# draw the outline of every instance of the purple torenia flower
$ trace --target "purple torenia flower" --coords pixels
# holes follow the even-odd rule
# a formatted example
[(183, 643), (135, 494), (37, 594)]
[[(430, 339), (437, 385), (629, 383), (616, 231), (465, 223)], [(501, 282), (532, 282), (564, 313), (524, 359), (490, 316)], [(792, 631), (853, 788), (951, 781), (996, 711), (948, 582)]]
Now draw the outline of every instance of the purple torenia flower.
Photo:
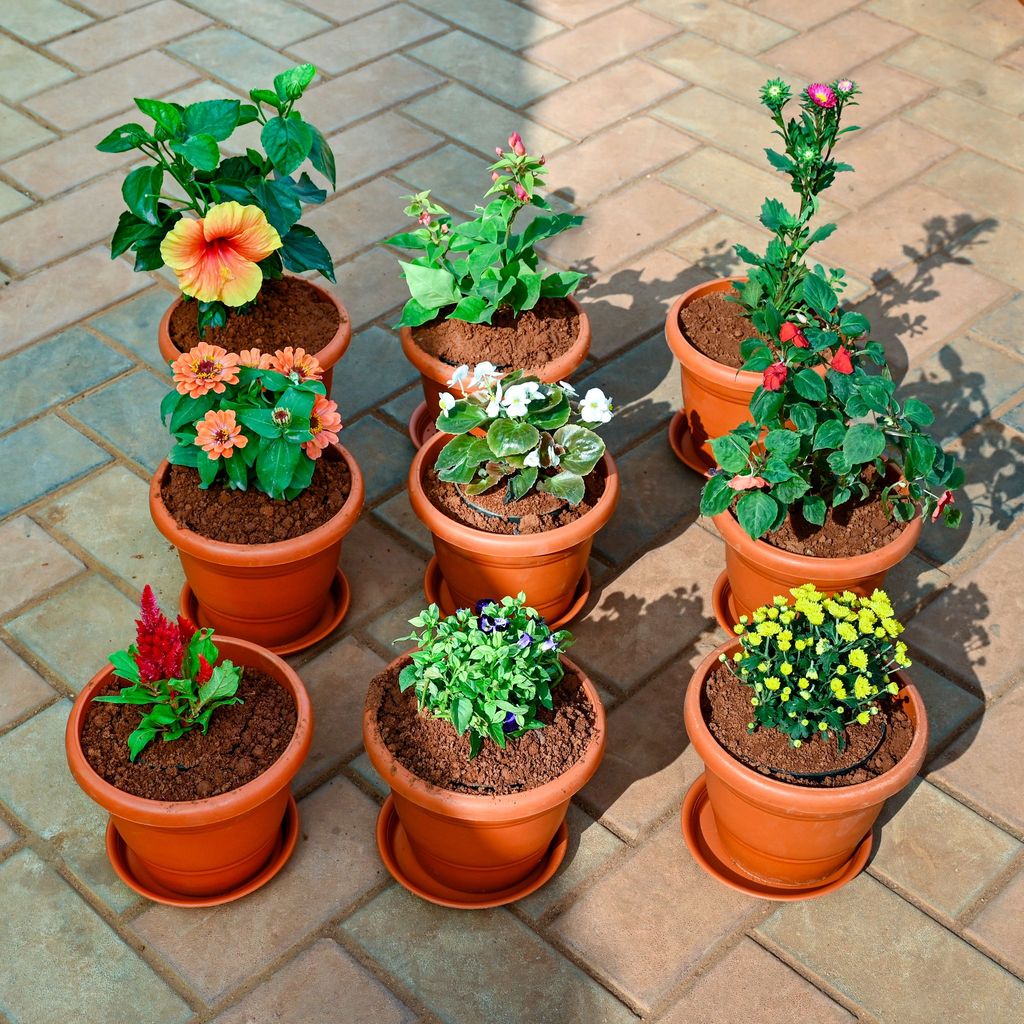
[(514, 713), (508, 712), (502, 726), (504, 732), (508, 733), (516, 731), (519, 727)]
[(475, 605), (475, 611), (478, 616), (482, 615), (485, 609), (486, 608), (494, 603), (493, 599), (488, 598), (477, 601)]
[(837, 99), (835, 93), (829, 85), (822, 83), (813, 83), (807, 87), (806, 94), (818, 107), (829, 109), (836, 107)]
[(549, 635), (541, 644), (541, 649), (544, 651), (556, 651), (559, 649), (559, 645), (558, 641), (554, 635)]
[(517, 646), (521, 649), (529, 648), (533, 642), (533, 638), (528, 632), (522, 632), (520, 635)]

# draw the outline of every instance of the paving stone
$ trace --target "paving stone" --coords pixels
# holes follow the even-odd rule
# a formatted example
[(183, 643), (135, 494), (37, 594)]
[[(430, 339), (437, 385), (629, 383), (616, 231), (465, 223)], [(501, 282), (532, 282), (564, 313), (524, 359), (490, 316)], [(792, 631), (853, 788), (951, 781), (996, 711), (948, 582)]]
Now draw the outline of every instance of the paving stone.
[(1014, 408), (1009, 410), (1000, 417), (999, 420), (1019, 433), (1024, 433), (1024, 406), (1019, 405)]
[[(272, 884), (243, 900), (213, 909), (184, 911), (173, 907), (153, 906), (132, 922), (131, 930), (162, 957), (208, 1002), (218, 999), (270, 963), (327, 920), (341, 912), (385, 877), (373, 840), (377, 805), (346, 779), (334, 779), (300, 802), (301, 827), (299, 841), (291, 860)], [(217, 957), (196, 957), (195, 952), (197, 948), (217, 949)]]
[(329, 141), (335, 151), (344, 155), (338, 178), (338, 188), (343, 189), (380, 174), (396, 164), (400, 164), (438, 145), (442, 140), (395, 113), (388, 112), (332, 136)]
[(0, 25), (9, 32), (31, 43), (37, 44), (89, 24), (92, 19), (83, 12), (57, 0), (34, 0), (33, 4), (5, 3), (0, 8)]
[(350, 762), (348, 767), (357, 774), (360, 778), (383, 798), (388, 794), (389, 790), (387, 786), (373, 767), (365, 751)]
[(1024, 341), (1018, 329), (1020, 317), (1024, 316), (1024, 292), (1015, 296), (1012, 300), (1001, 305), (984, 318), (972, 325), (972, 332), (1024, 355)]
[(800, 30), (831, 19), (841, 13), (860, 4), (863, 0), (825, 0), (810, 7), (801, 0), (754, 0), (749, 6), (754, 12)]
[(418, 0), (419, 6), (478, 35), (514, 50), (522, 49), (560, 30), (559, 25), (528, 10), (503, 0), (488, 0), (484, 3), (467, 4), (460, 0)]
[(258, 84), (265, 88), (269, 86), (274, 76), (295, 65), (292, 60), (232, 29), (207, 28), (166, 47), (170, 52), (202, 69), (215, 69), (218, 78), (244, 92)]
[(378, 506), (373, 514), (410, 542), (429, 554), (433, 553), (431, 534), (415, 515), (410, 506), (406, 489), (402, 490)]
[(981, 942), (994, 951), (998, 957), (1019, 975), (1024, 971), (1024, 936), (1020, 928), (1021, 915), (1024, 911), (1024, 872), (1016, 876), (1006, 887), (988, 902), (966, 930), (966, 934), (972, 941)]
[(405, 428), (411, 415), (423, 400), (423, 392), (421, 387), (414, 385), (381, 407), (381, 411), (395, 421), (400, 430)]
[(281, 0), (248, 0), (242, 9), (234, 0), (191, 0), (192, 5), (221, 22), (238, 28), (247, 34), (275, 48), (287, 47), (299, 40), (332, 29), (330, 23), (295, 5)]
[(422, 588), (418, 588), (411, 596), (393, 608), (374, 617), (365, 627), (366, 633), (379, 644), (385, 652), (389, 662), (411, 648), (411, 641), (399, 641), (398, 637), (407, 636), (413, 628), (409, 621), (423, 610), (427, 603)]
[(427, 559), (409, 552), (406, 548), (368, 520), (363, 519), (344, 542), (341, 564), (349, 580), (352, 591), (352, 604), (348, 620), (350, 628), (385, 606), (393, 605), (420, 588)]
[(6, 821), (0, 819), (0, 851), (4, 851), (20, 839), (18, 833), (14, 831)]
[[(158, 345), (158, 326), (160, 320), (173, 300), (173, 295), (161, 288), (152, 288), (141, 295), (89, 321), (91, 326), (113, 339), (131, 351), (141, 359), (160, 371), (167, 372), (167, 365), (160, 355)], [(148, 283), (145, 278), (140, 278), (140, 284)]]
[(74, 73), (7, 36), (0, 38), (0, 96), (10, 101), (18, 101), (72, 77)]
[(642, 0), (639, 6), (644, 10), (680, 24), (688, 30), (715, 40), (746, 53), (758, 53), (794, 35), (791, 28), (722, 0)]
[[(0, 864), (0, 882), (5, 893), (5, 913), (0, 919), (0, 948), (7, 950), (32, 949), (32, 956), (6, 956), (7, 965), (0, 978), (0, 1003), (6, 1012), (25, 1022), (80, 1019), (101, 1024), (123, 1021), (125, 993), (131, 993), (134, 1020), (141, 1024), (171, 1024), (191, 1018), (190, 1008), (88, 906), (81, 897), (32, 851), (26, 848)], [(40, 1006), (39, 993), (45, 991), (45, 1003)]]
[(972, 99), (949, 91), (942, 91), (907, 111), (906, 118), (962, 146), (969, 146), (993, 158), (1020, 168), (1024, 168), (1024, 139), (1019, 129), (1019, 121), (1011, 116)]
[(742, 244), (755, 251), (764, 251), (771, 236), (763, 229), (737, 219), (727, 214), (718, 213), (683, 232), (667, 246), (670, 251), (682, 257), (687, 263), (699, 265), (710, 274), (723, 277), (743, 274), (747, 266), (734, 251), (735, 244)]
[(344, 22), (363, 15), (382, 6), (386, 0), (305, 0), (305, 6), (310, 8), (332, 19), (336, 22)]
[(905, 620), (912, 612), (928, 595), (950, 583), (949, 574), (933, 566), (914, 552), (890, 571), (886, 578), (885, 588), (891, 598), (898, 615)]
[(458, 146), (448, 144), (416, 160), (397, 171), (396, 175), (409, 184), (412, 191), (430, 190), (433, 198), (447, 209), (456, 209), (471, 214), (476, 206), (482, 203), (489, 184), (488, 162)]
[(341, 438), (342, 442), (354, 455), (364, 476), (367, 504), (372, 503), (405, 481), (408, 474), (410, 460), (407, 437), (371, 416), (366, 416), (344, 429)]
[(0, 669), (4, 683), (0, 693), (0, 727), (4, 727), (32, 710), (53, 699), (56, 695), (37, 673), (32, 669), (7, 646), (0, 642)]
[(865, 6), (889, 21), (897, 21), (921, 33), (939, 38), (983, 57), (992, 58), (1018, 44), (1024, 36), (1024, 31), (1014, 11), (996, 0), (984, 0), (966, 7), (957, 0), (940, 0), (924, 5), (914, 0), (873, 0)]
[(416, 1015), (401, 1003), (368, 971), (330, 939), (320, 939), (238, 1003), (215, 1018), (214, 1024), (283, 1024), (290, 1020), (315, 1021), (319, 1024), (350, 1024), (354, 1021), (372, 1021), (376, 1024), (412, 1024)]
[(300, 674), (313, 702), (315, 723), (313, 743), (308, 757), (296, 779), (296, 787), (301, 788), (349, 759), (353, 754), (362, 749), (362, 711), (370, 681), (385, 664), (382, 659), (352, 638), (347, 638), (321, 653), (301, 667)]
[(351, 254), (405, 227), (408, 221), (402, 211), (407, 204), (402, 200), (406, 190), (390, 180), (378, 178), (333, 199), (303, 217), (303, 222), (316, 231), (335, 259)]
[[(32, 205), (32, 199), (15, 189), (0, 181), (0, 218), (8, 216)], [(8, 277), (4, 274), (3, 285), (9, 281)]]
[(53, 133), (36, 122), (8, 106), (0, 104), (0, 161), (7, 160), (26, 150), (30, 149), (55, 137)]
[(882, 1020), (911, 1024), (932, 1024), (938, 1014), (949, 1020), (981, 1017), (994, 1021), (1014, 1022), (1024, 1010), (1024, 985), (940, 925), (865, 874), (824, 899), (789, 903), (757, 927), (757, 934), (801, 962), (810, 971)]
[(83, 565), (39, 526), (25, 515), (4, 522), (0, 529), (0, 570), (5, 580), (5, 587), (0, 593), (0, 615), (6, 615), (16, 608), (82, 571)]
[(764, 1012), (766, 993), (771, 993), (773, 1024), (801, 1024), (811, 1018), (814, 1022), (841, 1024), (855, 1020), (851, 1014), (808, 983), (788, 966), (748, 938), (743, 938), (735, 948), (697, 979), (693, 987), (660, 1018), (662, 1024), (715, 1024), (723, 1020), (759, 1020)]
[(374, 326), (355, 334), (342, 362), (335, 374), (332, 396), (337, 402), (345, 422), (364, 412), (374, 409), (397, 390), (419, 379), (419, 374), (405, 356), (396, 335), (378, 326)]
[(106, 664), (109, 653), (126, 647), (134, 636), (134, 619), (138, 612), (137, 607), (106, 581), (93, 573), (79, 578), (65, 590), (7, 624), (8, 631), (77, 692)]
[(698, 86), (694, 86), (655, 108), (653, 114), (701, 139), (740, 156), (750, 163), (764, 168), (764, 148), (772, 143), (770, 132), (770, 120), (751, 108)]
[[(434, 1013), (449, 1024), (467, 1024), (484, 1020), (498, 1022), (529, 1020), (538, 1024), (553, 1024), (567, 1020), (584, 1020), (598, 1024), (614, 1024), (636, 1020), (625, 1007), (504, 909), (478, 911), (472, 914), (454, 912), (422, 901), (399, 887), (393, 885), (343, 923), (342, 930)], [(424, 948), (444, 950), (444, 957), (424, 957)], [(459, 963), (459, 985), (452, 985), (451, 966)], [(401, 928), (394, 927), (397, 920), (404, 922)]]
[(1007, 283), (1016, 289), (1024, 288), (1024, 273), (1018, 257), (1024, 242), (1024, 229), (1014, 224), (996, 222), (989, 235), (986, 228), (979, 229), (978, 234), (981, 243), (976, 246), (971, 240), (966, 249), (969, 256), (980, 269), (991, 276)]
[(350, 261), (340, 264), (336, 269), (338, 284), (330, 289), (336, 291), (348, 310), (354, 329), (358, 330), (389, 311), (396, 311), (394, 319), (398, 320), (398, 310), (409, 299), (409, 292), (401, 275), (397, 257), (393, 252), (374, 247)]
[(557, 19), (563, 23), (570, 26), (594, 17), (617, 5), (618, 0), (533, 0), (531, 8), (545, 15)]
[(973, 152), (958, 151), (949, 159), (931, 170), (923, 179), (926, 184), (936, 187), (977, 208), (989, 210), (1001, 218), (1010, 218), (1024, 223), (1024, 174)]
[(904, 108), (934, 91), (934, 86), (916, 77), (892, 67), (880, 59), (856, 68), (856, 80), (863, 93), (857, 98), (856, 122), (865, 128), (877, 123), (891, 114)]

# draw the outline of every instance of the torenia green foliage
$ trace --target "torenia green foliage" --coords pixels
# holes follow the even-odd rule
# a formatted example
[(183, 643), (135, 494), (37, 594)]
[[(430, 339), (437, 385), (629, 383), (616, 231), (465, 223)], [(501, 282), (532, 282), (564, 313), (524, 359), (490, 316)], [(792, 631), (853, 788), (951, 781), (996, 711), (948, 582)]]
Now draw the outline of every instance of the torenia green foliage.
[(478, 754), (486, 738), (504, 748), (508, 740), (545, 726), (539, 717), (540, 710), (553, 708), (552, 691), (565, 675), (559, 656), (574, 640), (567, 630), (552, 632), (534, 609), (525, 605), (525, 593), (518, 596), (480, 602), (475, 610), (463, 608), (443, 619), (434, 604), (409, 621), (415, 631), (398, 641), (414, 641), (418, 648), (411, 653), (412, 663), (400, 671), (399, 684), (403, 692), (413, 687), (420, 709), (451, 723), (460, 736), (468, 734), (471, 759)]
[(846, 592), (827, 598), (809, 583), (790, 591), (794, 602), (778, 596), (773, 603), (756, 609), (751, 621), (744, 615), (735, 629), (742, 647), (731, 658), (720, 656), (742, 683), (751, 688), (752, 721), (748, 729), (767, 728), (783, 732), (795, 747), (814, 737), (835, 736), (840, 750), (844, 749), (847, 727), (867, 724), (879, 710), (879, 702), (898, 692), (899, 686), (891, 674), (910, 665), (906, 645), (896, 639), (903, 631), (886, 593), (877, 589), (869, 598)]
[(578, 272), (542, 272), (535, 245), (582, 223), (582, 216), (567, 214), (538, 215), (518, 234), (513, 231), (516, 219), (526, 205), (550, 212), (550, 204), (537, 192), (544, 184), (544, 158), (529, 155), (518, 132), (508, 137), (509, 152), (496, 147), (497, 161), (490, 166), (492, 184), (484, 198), (494, 197), (484, 207), (477, 206), (475, 219), (454, 226), (451, 215), (431, 198), (429, 190), (407, 198), (406, 215), (416, 219), (418, 229), (392, 236), (383, 243), (424, 253), (411, 261), (400, 263), (411, 296), (396, 327), (421, 325), (437, 317), (489, 324), (498, 310), (509, 310), (515, 315), (533, 308), (541, 297), (564, 297), (574, 292), (584, 276)]

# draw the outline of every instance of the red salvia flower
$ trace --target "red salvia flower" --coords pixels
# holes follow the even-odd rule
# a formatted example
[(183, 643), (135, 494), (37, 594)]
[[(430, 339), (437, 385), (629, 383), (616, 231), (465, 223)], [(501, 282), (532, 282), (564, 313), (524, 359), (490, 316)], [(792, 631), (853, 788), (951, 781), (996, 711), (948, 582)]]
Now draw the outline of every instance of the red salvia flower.
[(854, 371), (849, 351), (844, 346), (840, 346), (830, 363), (831, 368), (835, 371), (842, 374), (850, 374)]
[(780, 361), (771, 365), (764, 371), (762, 385), (766, 391), (776, 392), (781, 389), (788, 375), (788, 368), (785, 363)]

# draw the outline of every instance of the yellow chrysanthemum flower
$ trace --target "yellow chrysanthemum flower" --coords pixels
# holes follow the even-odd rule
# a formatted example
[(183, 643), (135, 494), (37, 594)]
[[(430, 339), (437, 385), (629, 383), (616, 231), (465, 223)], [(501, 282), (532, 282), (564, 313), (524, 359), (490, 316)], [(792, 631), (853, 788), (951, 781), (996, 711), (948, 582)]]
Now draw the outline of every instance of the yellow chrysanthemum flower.
[(854, 642), (858, 637), (857, 632), (851, 624), (846, 622), (841, 622), (837, 627), (837, 632), (840, 637), (848, 642)]
[(764, 679), (764, 684), (766, 688), (772, 691), (777, 691), (781, 685), (781, 681), (776, 677), (772, 676)]
[(865, 670), (868, 665), (868, 656), (866, 651), (860, 648), (856, 648), (849, 652), (848, 661), (850, 666), (856, 669)]
[(787, 662), (783, 662), (780, 666), (780, 671), (782, 675), (787, 676), (791, 675), (793, 671), (793, 667), (791, 663)]
[(871, 717), (868, 712), (862, 712), (857, 715), (857, 719), (856, 719), (858, 723), (864, 725), (868, 723)]
[(779, 627), (777, 623), (772, 621), (765, 621), (758, 625), (757, 630), (758, 634), (763, 637), (767, 637), (775, 635), (779, 633)]
[(871, 687), (866, 677), (862, 676), (858, 676), (854, 686), (854, 696), (859, 700), (866, 699), (870, 694)]

